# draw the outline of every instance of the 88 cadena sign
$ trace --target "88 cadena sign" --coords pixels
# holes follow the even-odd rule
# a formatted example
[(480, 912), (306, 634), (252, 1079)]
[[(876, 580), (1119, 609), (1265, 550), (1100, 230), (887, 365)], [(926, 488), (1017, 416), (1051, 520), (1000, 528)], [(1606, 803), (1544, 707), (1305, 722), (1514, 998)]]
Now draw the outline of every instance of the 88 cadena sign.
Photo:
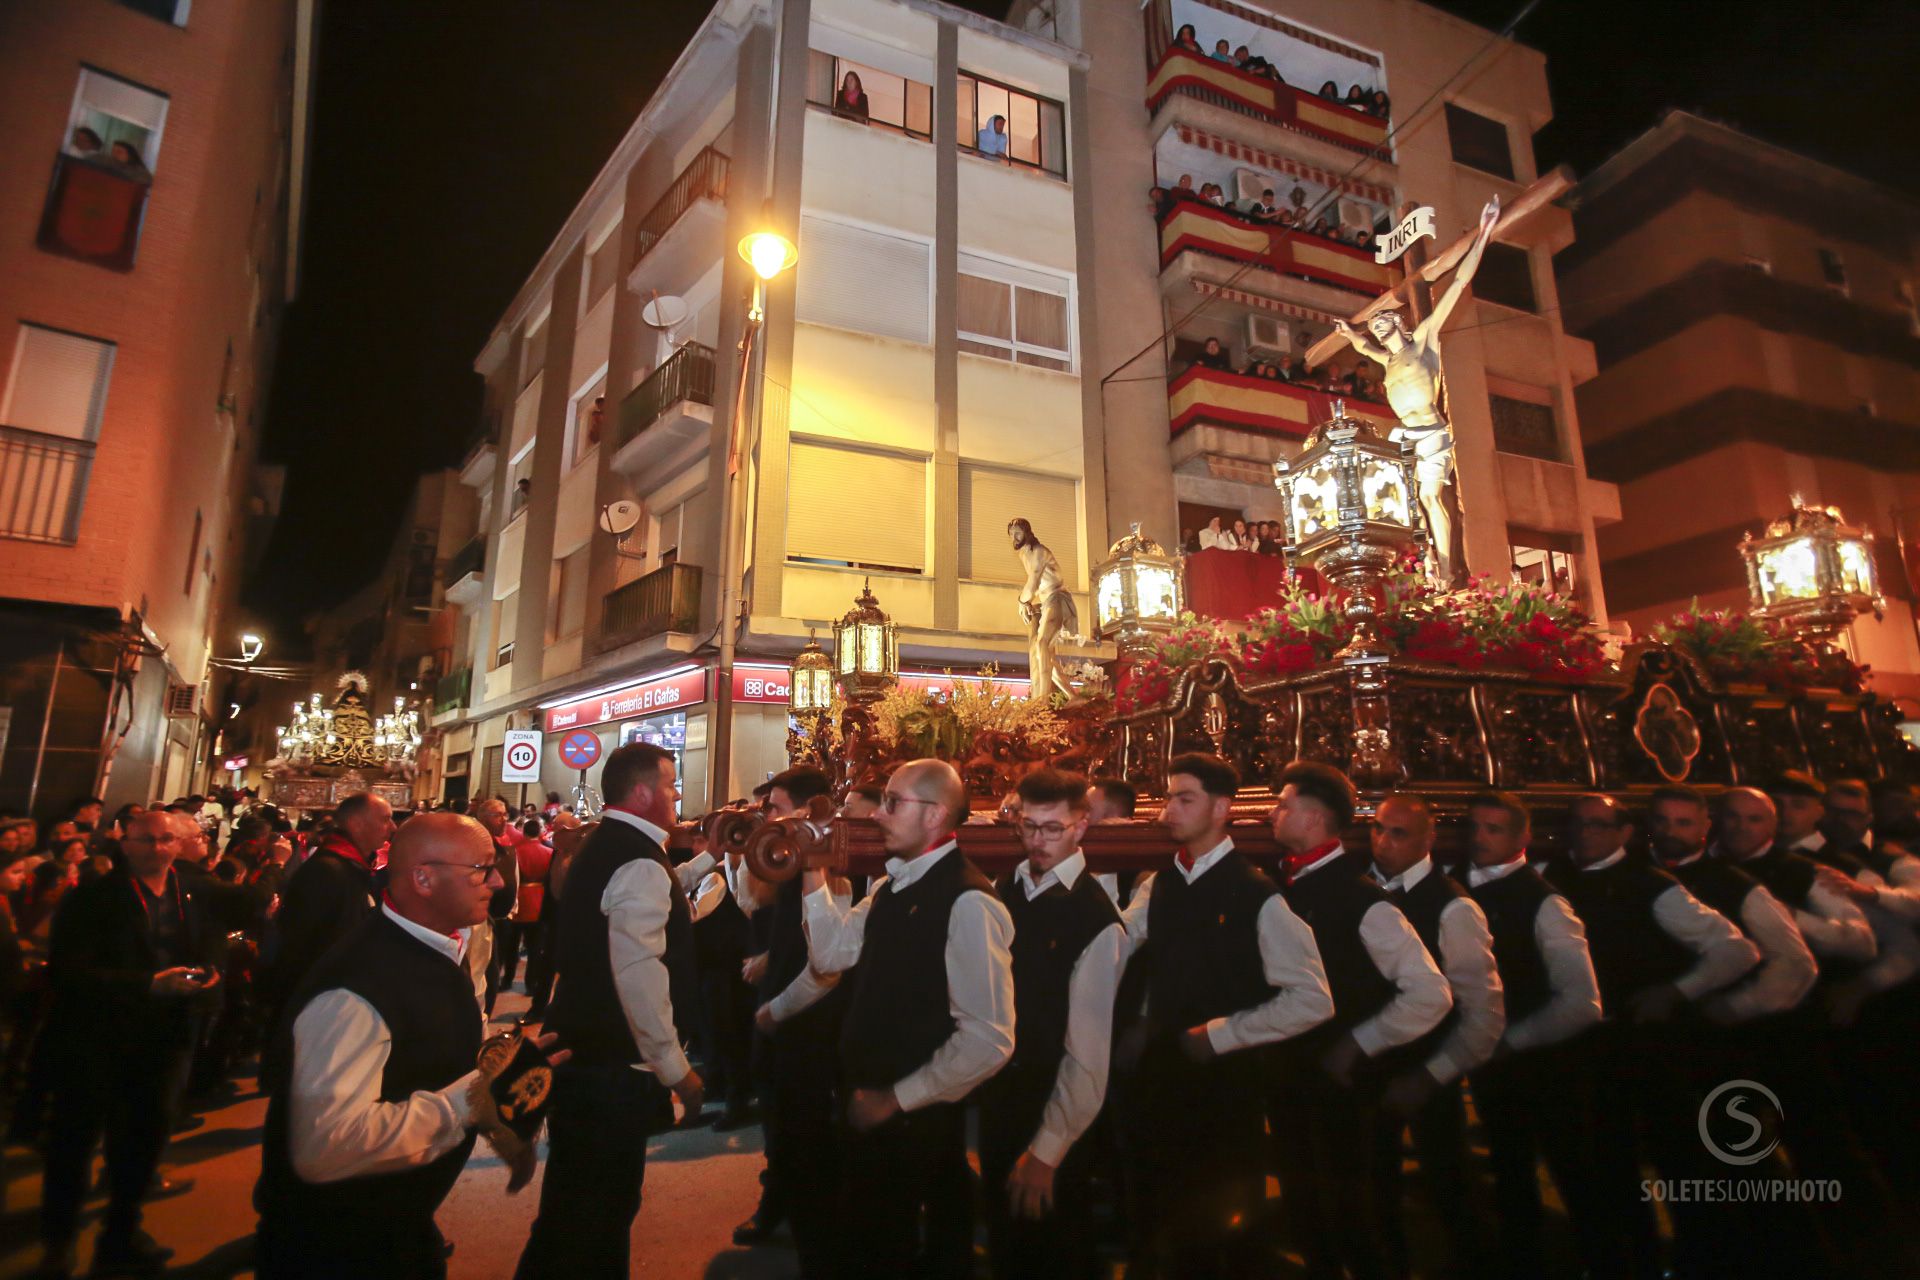
[(707, 697), (707, 671), (694, 670), (645, 682), (549, 708), (545, 712), (544, 729), (550, 733), (698, 704)]

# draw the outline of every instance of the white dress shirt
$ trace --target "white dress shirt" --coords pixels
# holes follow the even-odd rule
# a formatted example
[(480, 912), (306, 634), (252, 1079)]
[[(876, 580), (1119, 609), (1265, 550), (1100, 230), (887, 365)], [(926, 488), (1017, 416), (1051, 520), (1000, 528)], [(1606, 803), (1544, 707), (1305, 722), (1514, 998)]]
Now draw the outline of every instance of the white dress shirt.
[[(1014, 926), (1004, 906), (992, 894), (970, 891), (962, 893), (951, 907), (944, 955), (954, 1033), (925, 1064), (895, 1083), (893, 1093), (902, 1111), (913, 1111), (932, 1104), (958, 1101), (1000, 1069), (1011, 1055), (1014, 1039), (1014, 1014), (1010, 946)], [(867, 916), (882, 884), (892, 882), (901, 892), (957, 848), (956, 841), (950, 840), (912, 859), (890, 858), (886, 864), (888, 875), (875, 881), (862, 901), (848, 908), (825, 887), (808, 894), (804, 903), (811, 967), (825, 974), (843, 973), (860, 960)]]
[[(1713, 997), (1733, 1021), (1742, 1022), (1795, 1008), (1813, 988), (1819, 972), (1814, 958), (1786, 906), (1764, 886), (1756, 884), (1740, 902), (1738, 926), (1759, 949), (1762, 958), (1747, 980)], [(1687, 866), (1706, 856), (1702, 852), (1673, 865)]]
[[(1207, 1039), (1216, 1053), (1222, 1054), (1291, 1038), (1314, 1028), (1332, 1016), (1333, 1002), (1319, 950), (1311, 929), (1291, 909), (1280, 894), (1274, 894), (1262, 907), (1255, 921), (1264, 977), (1277, 991), (1267, 1002), (1212, 1021), (1207, 1024)], [(1154, 881), (1143, 876), (1124, 915), (1130, 954), (1147, 941), (1149, 908)], [(1173, 870), (1191, 885), (1233, 849), (1230, 837), (1185, 867), (1176, 859)]]
[[(1028, 1149), (1036, 1159), (1056, 1168), (1097, 1115), (1106, 1095), (1113, 1013), (1118, 986), (1127, 958), (1125, 927), (1117, 920), (1091, 940), (1073, 964), (1068, 985), (1068, 1017), (1062, 1061), (1038, 1131)], [(1014, 874), (1019, 889), (1030, 901), (1057, 884), (1070, 891), (1086, 867), (1084, 855), (1077, 850), (1035, 881), (1028, 861), (1021, 861)]]
[(719, 872), (708, 872), (700, 880), (694, 892), (688, 895), (690, 914), (693, 922), (697, 923), (711, 915), (728, 895), (728, 882)]
[[(1700, 957), (1695, 965), (1672, 983), (1689, 1002), (1737, 981), (1760, 962), (1760, 951), (1746, 939), (1733, 923), (1695, 898), (1682, 886), (1675, 884), (1656, 897), (1651, 910), (1656, 924), (1674, 940)], [(1580, 869), (1584, 873), (1596, 872), (1617, 864), (1627, 856), (1624, 846), (1607, 857)]]
[(1198, 536), (1198, 542), (1201, 549), (1214, 549), (1220, 546), (1221, 533), (1207, 527), (1200, 530)]
[[(288, 1151), (294, 1172), (308, 1183), (325, 1183), (425, 1165), (453, 1150), (464, 1140), (470, 1120), (467, 1093), (478, 1073), (472, 1071), (439, 1090), (417, 1092), (400, 1101), (380, 1100), (382, 1075), (392, 1049), (389, 1029), (370, 1003), (346, 989), (330, 989), (317, 994), (301, 1011), (293, 1026), (293, 1061), (289, 1091)], [(464, 967), (468, 929), (454, 937), (420, 926), (383, 904), (379, 909), (410, 935)], [(481, 1015), (478, 998), (473, 1013)]]
[[(650, 857), (638, 857), (619, 868), (609, 880), (599, 906), (608, 919), (610, 965), (615, 986), (630, 1032), (643, 1060), (635, 1067), (652, 1071), (661, 1083), (671, 1088), (685, 1078), (691, 1068), (676, 1033), (665, 957), (667, 924), (672, 904), (672, 887), (666, 867)], [(612, 808), (604, 810), (601, 818), (631, 825), (665, 849), (667, 833), (649, 820)], [(695, 880), (713, 865), (710, 855), (703, 854), (676, 870), (685, 886), (688, 868), (706, 858), (706, 867), (695, 872)]]
[[(1873, 960), (1877, 949), (1873, 928), (1862, 911), (1854, 903), (1816, 879), (1808, 891), (1805, 906), (1792, 908), (1794, 922), (1816, 957), (1829, 956), (1865, 964)], [(1734, 864), (1766, 856), (1768, 850), (1762, 850)]]
[[(1438, 923), (1439, 964), (1458, 1014), (1451, 1030), (1424, 1065), (1436, 1083), (1446, 1085), (1489, 1060), (1501, 1040), (1506, 1024), (1504, 992), (1493, 954), (1491, 934), (1483, 911), (1472, 899), (1460, 894), (1443, 908)], [(1376, 865), (1374, 875), (1388, 892), (1410, 891), (1436, 870), (1430, 855), (1397, 877), (1382, 877)]]
[[(1885, 991), (1905, 983), (1920, 971), (1920, 938), (1916, 938), (1911, 922), (1920, 918), (1920, 888), (1914, 887), (1915, 877), (1920, 875), (1920, 862), (1907, 855), (1897, 856), (1886, 878), (1868, 866), (1856, 877), (1860, 883), (1876, 890), (1873, 901), (1860, 905), (1817, 884), (1823, 894), (1855, 905), (1872, 930), (1876, 956), (1858, 977), (1872, 991)], [(1814, 857), (1829, 844), (1824, 834), (1816, 831), (1796, 842), (1791, 848)], [(1889, 877), (1907, 876), (1906, 888), (1889, 883)], [(1871, 831), (1863, 843), (1871, 849)]]
[[(1603, 1009), (1583, 924), (1564, 897), (1556, 892), (1543, 899), (1533, 921), (1534, 942), (1543, 959), (1551, 994), (1546, 1004), (1516, 1022), (1508, 1022), (1503, 1038), (1511, 1050), (1517, 1052), (1563, 1042), (1601, 1020)], [(1468, 871), (1469, 888), (1501, 879), (1528, 865), (1524, 852), (1509, 862), (1489, 867), (1471, 867)]]
[[(1878, 891), (1877, 904), (1910, 921), (1920, 921), (1920, 859), (1906, 853), (1894, 854), (1885, 876), (1870, 871), (1861, 877), (1862, 882), (1872, 884)], [(1872, 833), (1868, 833), (1867, 848), (1872, 849)]]

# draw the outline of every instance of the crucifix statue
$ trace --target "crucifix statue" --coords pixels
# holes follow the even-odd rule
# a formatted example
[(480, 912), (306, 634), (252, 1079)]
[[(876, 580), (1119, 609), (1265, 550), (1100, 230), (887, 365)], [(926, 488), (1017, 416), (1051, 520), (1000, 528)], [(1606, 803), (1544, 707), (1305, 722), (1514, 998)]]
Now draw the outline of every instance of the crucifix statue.
[(1441, 587), (1459, 586), (1463, 567), (1455, 553), (1457, 499), (1452, 432), (1446, 413), (1444, 373), (1441, 355), (1441, 331), (1475, 273), (1501, 211), (1497, 195), (1484, 208), (1477, 231), (1444, 291), (1410, 330), (1398, 307), (1385, 305), (1366, 317), (1367, 335), (1359, 333), (1344, 319), (1335, 321), (1335, 331), (1357, 351), (1383, 366), (1385, 394), (1400, 424), (1389, 433), (1392, 440), (1411, 442), (1415, 450), (1419, 503), (1427, 522), (1434, 559), (1432, 576)]

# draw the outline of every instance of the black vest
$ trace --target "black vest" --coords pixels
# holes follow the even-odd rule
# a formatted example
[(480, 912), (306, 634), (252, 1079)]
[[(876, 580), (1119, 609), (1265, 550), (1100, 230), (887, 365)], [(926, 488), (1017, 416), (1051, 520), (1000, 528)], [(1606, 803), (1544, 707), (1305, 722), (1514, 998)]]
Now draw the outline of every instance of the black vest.
[[(756, 942), (763, 942), (768, 962), (757, 993), (758, 1003), (765, 1004), (783, 993), (809, 965), (808, 943), (804, 928), (804, 896), (801, 877), (797, 875), (778, 885), (773, 903), (750, 916)], [(797, 1038), (830, 1037), (829, 1050), (837, 1043), (839, 1020), (844, 1009), (847, 986), (844, 980), (802, 1011), (779, 1023), (774, 1034), (781, 1042), (791, 1042)]]
[(1855, 845), (1847, 851), (1891, 885), (1892, 879), (1892, 868), (1900, 855), (1890, 853), (1880, 846)]
[(699, 999), (690, 910), (678, 879), (661, 847), (642, 832), (616, 818), (604, 818), (580, 848), (568, 869), (561, 897), (556, 952), (558, 985), (550, 1006), (546, 1030), (556, 1031), (581, 1065), (634, 1064), (641, 1060), (613, 979), (609, 943), (609, 919), (600, 907), (608, 884), (621, 869), (644, 857), (659, 863), (669, 882), (671, 902), (666, 930), (666, 963), (674, 1022), (684, 1042)]
[(993, 895), (993, 886), (956, 848), (940, 858), (908, 886), (897, 892), (891, 879), (876, 892), (865, 923), (861, 957), (850, 975), (851, 993), (841, 1032), (841, 1057), (848, 1087), (888, 1088), (926, 1063), (954, 1032), (945, 955), (950, 914), (960, 895), (971, 891)]
[(1667, 865), (1666, 870), (1677, 878), (1686, 889), (1707, 906), (1720, 913), (1744, 933), (1746, 928), (1740, 911), (1752, 890), (1760, 886), (1758, 881), (1745, 870), (1723, 859), (1710, 856), (1702, 856), (1682, 865)]
[(1281, 890), (1291, 908), (1313, 930), (1334, 1002), (1332, 1019), (1305, 1037), (1319, 1043), (1356, 1027), (1383, 1009), (1398, 993), (1394, 983), (1379, 970), (1360, 935), (1361, 922), (1369, 909), (1388, 900), (1385, 892), (1367, 873), (1364, 858), (1349, 850), (1336, 861), (1297, 878)]
[[(298, 1012), (320, 992), (343, 988), (371, 1004), (391, 1034), (390, 1052), (381, 1075), (379, 1099), (394, 1103), (421, 1091), (443, 1089), (473, 1069), (482, 1037), (479, 1012), (469, 971), (408, 933), (378, 911), (309, 971), (278, 1032), (284, 1043), (275, 1060), (292, 1064), (291, 1029)], [(267, 1084), (270, 1100), (263, 1139), (262, 1172), (256, 1199), (265, 1231), (299, 1239), (303, 1252), (356, 1260), (339, 1274), (364, 1274), (378, 1257), (381, 1275), (389, 1263), (397, 1274), (416, 1274), (403, 1265), (421, 1249), (437, 1248), (438, 1238), (431, 1229), (434, 1212), (458, 1178), (474, 1144), (473, 1135), (428, 1165), (319, 1184), (304, 1182), (292, 1169), (288, 1139), (288, 1077), (279, 1071)]]
[(1150, 966), (1147, 981), (1148, 1015), (1160, 1032), (1174, 1034), (1267, 1002), (1276, 992), (1267, 981), (1259, 949), (1258, 915), (1278, 889), (1237, 851), (1230, 851), (1190, 885), (1177, 868), (1169, 867), (1156, 875), (1147, 905)]
[(1635, 854), (1631, 853), (1604, 870), (1583, 870), (1567, 862), (1550, 864), (1548, 881), (1565, 895), (1586, 927), (1590, 952), (1605, 1009), (1624, 1012), (1634, 994), (1662, 983), (1671, 982), (1689, 970), (1695, 962), (1694, 953), (1673, 938), (1656, 922), (1653, 909), (1656, 899), (1679, 883), (1673, 877)]
[[(1468, 897), (1464, 888), (1443, 871), (1436, 863), (1412, 890), (1397, 893), (1389, 891), (1388, 896), (1402, 911), (1420, 938), (1435, 966), (1444, 972), (1445, 965), (1440, 942), (1440, 922), (1442, 914), (1454, 901)], [(1460, 1016), (1457, 1000), (1438, 1024), (1429, 1031), (1398, 1051), (1402, 1058), (1425, 1060), (1452, 1029)]]
[(729, 889), (707, 916), (694, 924), (693, 933), (698, 964), (702, 970), (725, 969), (737, 973), (742, 960), (747, 956), (751, 935), (749, 918)]
[(1075, 964), (1092, 940), (1121, 919), (1116, 908), (1093, 874), (1083, 870), (1071, 891), (1056, 885), (1030, 901), (1015, 872), (1007, 874), (995, 886), (1013, 921), (1012, 968), (1014, 982), (1016, 1042), (1012, 1058), (994, 1082), (997, 1091), (1049, 1097), (1064, 1053), (1070, 1008), (1070, 981)]
[(1547, 1006), (1553, 994), (1546, 958), (1539, 945), (1535, 926), (1542, 904), (1557, 893), (1532, 866), (1524, 866), (1497, 879), (1469, 887), (1467, 891), (1487, 917), (1497, 967), (1501, 976), (1509, 1027)]
[(1808, 895), (1816, 881), (1818, 864), (1804, 853), (1775, 846), (1764, 854), (1732, 863), (1764, 885), (1790, 909), (1808, 910)]

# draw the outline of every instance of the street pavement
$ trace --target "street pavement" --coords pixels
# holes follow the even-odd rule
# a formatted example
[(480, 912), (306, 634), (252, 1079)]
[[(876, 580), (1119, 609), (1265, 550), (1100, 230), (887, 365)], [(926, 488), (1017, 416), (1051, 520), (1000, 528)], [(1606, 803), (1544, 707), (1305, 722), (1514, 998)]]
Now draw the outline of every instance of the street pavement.
[[(753, 1213), (763, 1161), (760, 1129), (752, 1127), (721, 1134), (708, 1127), (678, 1130), (655, 1139), (649, 1148), (644, 1202), (632, 1230), (632, 1275), (693, 1280), (785, 1280), (799, 1273), (785, 1232), (770, 1246), (747, 1250), (731, 1245), (732, 1228)], [(250, 1198), (258, 1172), (266, 1102), (251, 1077), (245, 1077), (235, 1094), (201, 1111), (202, 1124), (174, 1138), (162, 1167), (170, 1177), (195, 1179), (189, 1192), (149, 1203), (145, 1226), (160, 1243), (177, 1251), (170, 1275), (198, 1280), (252, 1275), (250, 1238), (256, 1221)], [(449, 1280), (501, 1280), (510, 1277), (538, 1207), (539, 1180), (517, 1195), (507, 1195), (505, 1166), (481, 1143), (438, 1216), (442, 1231), (455, 1245)], [(39, 1158), (25, 1147), (8, 1147), (4, 1153), (5, 1198), (0, 1217), (0, 1280), (25, 1276), (37, 1265), (36, 1222), (40, 1190)], [(90, 1200), (78, 1256), (84, 1275), (104, 1195)], [(503, 1023), (522, 1012), (526, 998), (515, 992), (501, 995), (496, 1022)]]

